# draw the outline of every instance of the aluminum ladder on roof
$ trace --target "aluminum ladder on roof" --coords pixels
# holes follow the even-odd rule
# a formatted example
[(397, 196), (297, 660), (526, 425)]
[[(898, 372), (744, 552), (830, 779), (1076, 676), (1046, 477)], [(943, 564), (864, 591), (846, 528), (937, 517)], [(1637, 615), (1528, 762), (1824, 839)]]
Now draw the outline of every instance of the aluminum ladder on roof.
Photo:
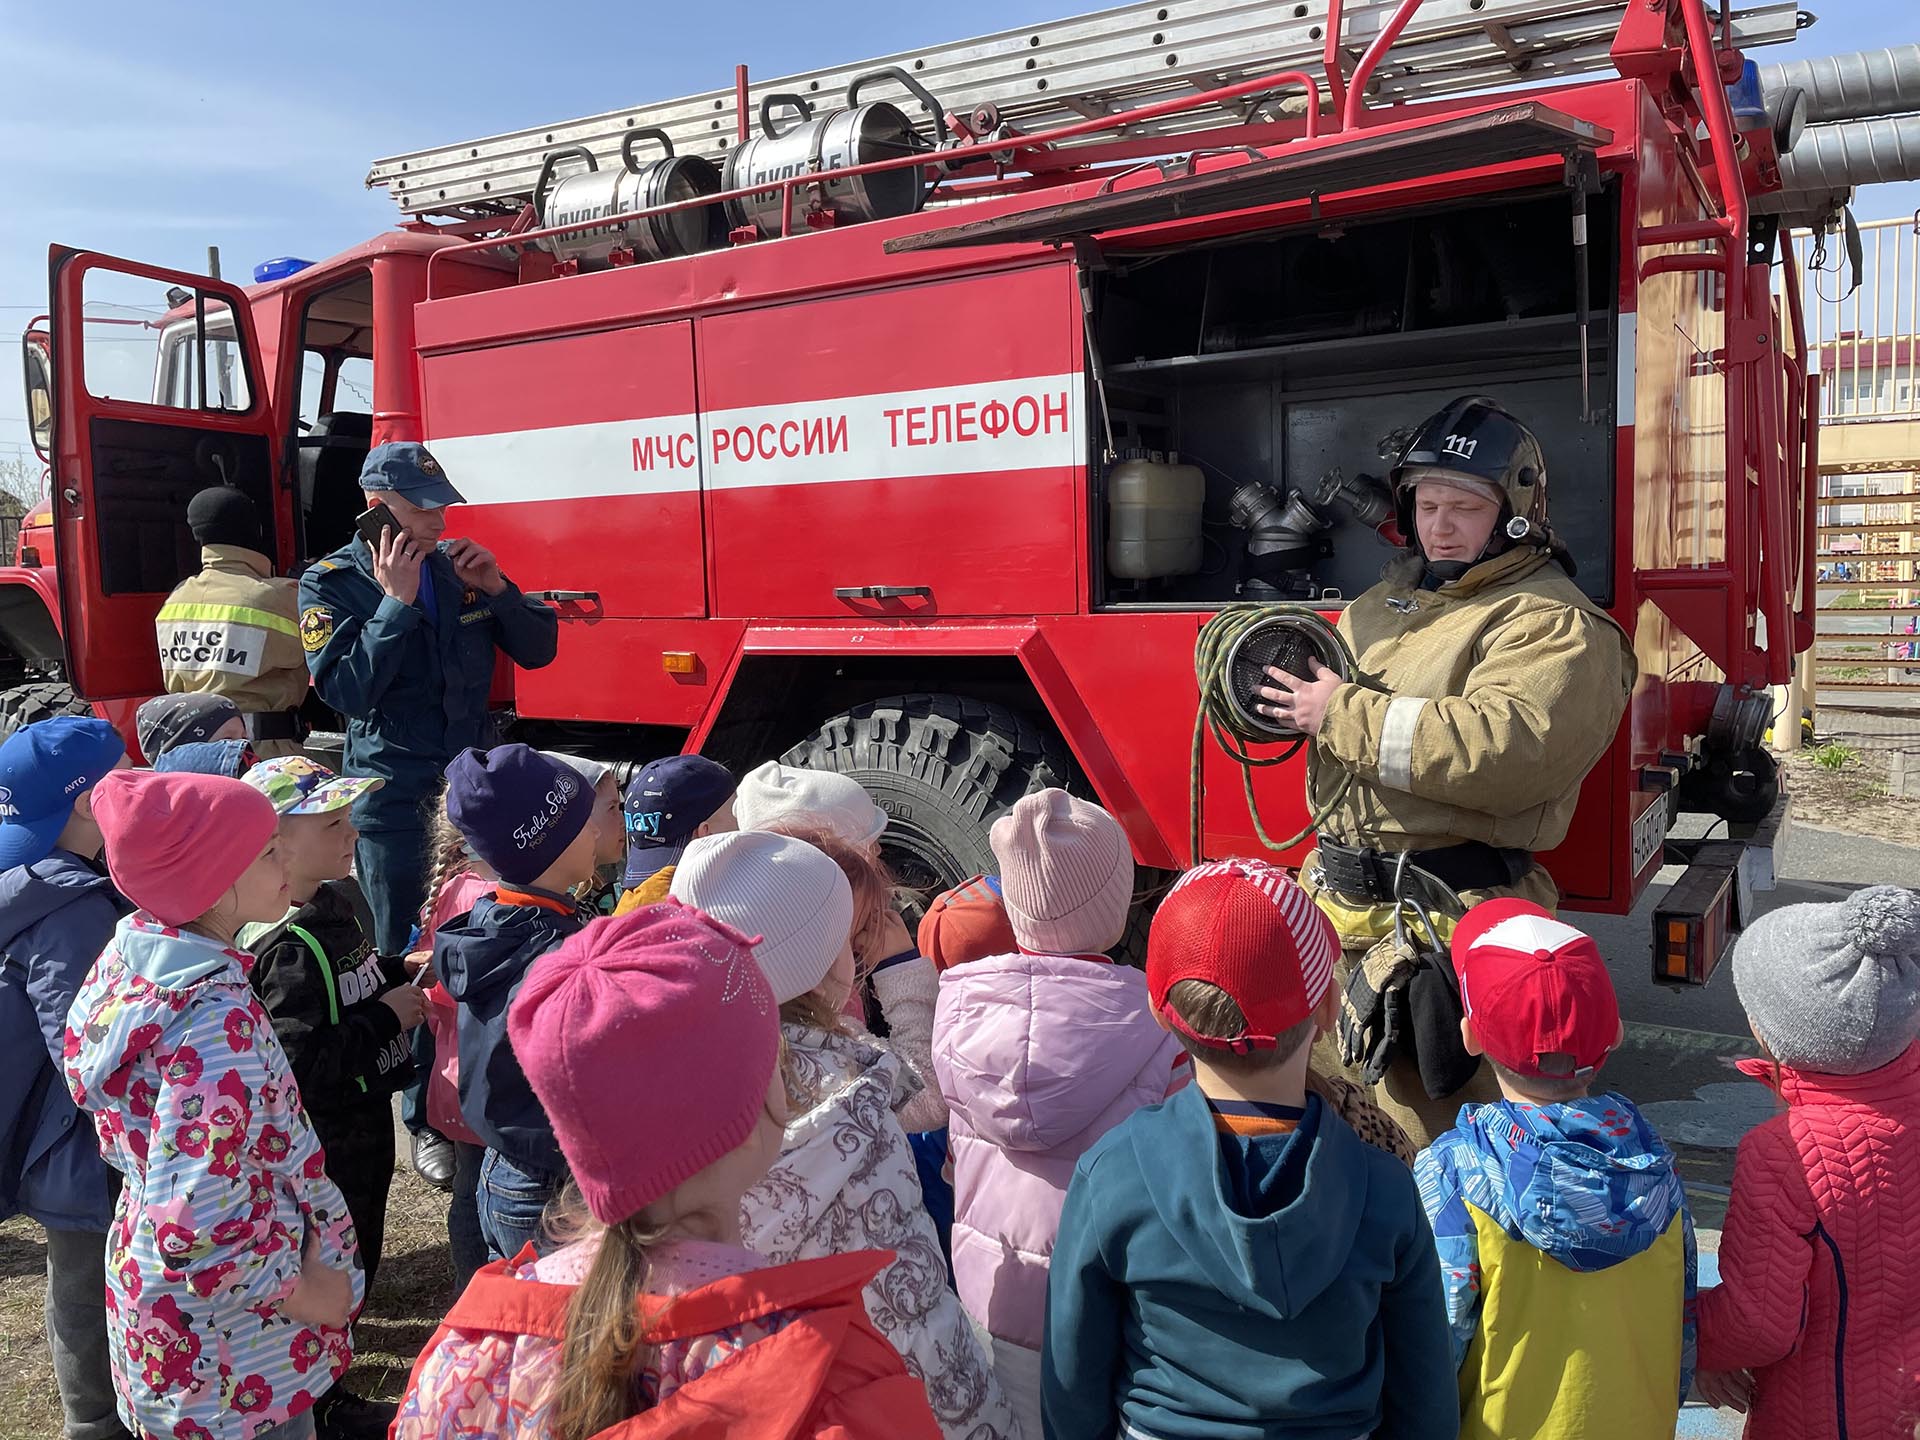
[[(906, 70), (949, 109), (964, 116), (987, 104), (1017, 130), (1030, 133), (1292, 68), (1305, 70), (1324, 84), (1328, 0), (1143, 0), (1083, 16), (751, 84), (749, 106), (778, 91), (839, 103), (854, 77), (891, 66)], [(1372, 103), (1402, 103), (1609, 71), (1609, 50), (1626, 5), (1577, 0), (1427, 0), (1374, 73), (1368, 92)], [(720, 160), (736, 139), (735, 91), (730, 88), (400, 155), (374, 162), (365, 184), (384, 187), (407, 215), (509, 215), (531, 196), (543, 159), (558, 147), (584, 146), (605, 164), (615, 165), (626, 130), (654, 126), (670, 135), (677, 152)], [(1732, 11), (1734, 41), (1742, 47), (1790, 41), (1804, 22), (1794, 0), (1747, 0)], [(1400, 0), (1345, 0), (1336, 55), (1344, 76), (1397, 10)], [(1243, 122), (1268, 101), (1256, 96), (1128, 126), (1121, 135), (1171, 135)], [(888, 98), (912, 112), (920, 107), (896, 85), (876, 85), (865, 98)], [(1272, 98), (1300, 105), (1292, 93)]]

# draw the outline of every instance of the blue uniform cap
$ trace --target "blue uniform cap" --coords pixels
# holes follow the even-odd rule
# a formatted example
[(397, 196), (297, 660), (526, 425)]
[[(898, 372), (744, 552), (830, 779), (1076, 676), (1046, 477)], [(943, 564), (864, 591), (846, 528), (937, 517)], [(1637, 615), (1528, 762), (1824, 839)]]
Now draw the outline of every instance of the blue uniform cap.
[(459, 491), (449, 482), (444, 471), (425, 446), (415, 442), (390, 442), (371, 448), (363, 465), (359, 483), (362, 490), (392, 492), (421, 508), (438, 508), (466, 502)]
[(123, 738), (105, 721), (91, 717), (60, 716), (23, 727), (0, 744), (0, 869), (34, 863), (50, 853), (71, 816), (75, 799), (113, 770), (125, 754)]

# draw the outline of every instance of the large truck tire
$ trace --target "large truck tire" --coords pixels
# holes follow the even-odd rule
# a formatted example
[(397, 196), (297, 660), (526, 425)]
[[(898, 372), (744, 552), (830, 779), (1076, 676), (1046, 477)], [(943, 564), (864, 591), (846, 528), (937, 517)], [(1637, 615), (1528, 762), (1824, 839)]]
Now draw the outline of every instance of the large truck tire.
[(85, 716), (94, 713), (89, 705), (76, 697), (71, 687), (64, 683), (44, 682), (15, 687), (0, 693), (0, 739), (29, 724), (58, 716)]
[[(1003, 706), (949, 694), (916, 694), (885, 697), (834, 716), (780, 758), (788, 765), (834, 771), (859, 781), (890, 818), (881, 849), (902, 884), (929, 897), (974, 875), (998, 870), (988, 839), (992, 824), (1025, 794), (1053, 786), (1088, 794), (1071, 754), (1058, 737)], [(1142, 870), (1136, 877), (1137, 901), (1125, 939), (1114, 950), (1115, 957), (1143, 964), (1147, 920), (1165, 885), (1160, 872)]]

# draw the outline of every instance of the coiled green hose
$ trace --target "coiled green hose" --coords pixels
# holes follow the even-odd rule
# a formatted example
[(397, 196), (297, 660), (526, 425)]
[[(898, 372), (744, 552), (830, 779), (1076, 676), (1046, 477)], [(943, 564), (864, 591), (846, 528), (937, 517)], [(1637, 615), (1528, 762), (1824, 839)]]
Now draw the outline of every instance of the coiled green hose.
[(1281, 618), (1306, 631), (1347, 680), (1377, 689), (1384, 688), (1362, 672), (1353, 650), (1335, 627), (1308, 604), (1261, 603), (1231, 606), (1218, 612), (1201, 627), (1195, 649), (1195, 671), (1199, 697), (1191, 754), (1190, 785), (1190, 846), (1195, 864), (1201, 857), (1204, 739), (1210, 731), (1218, 747), (1240, 766), (1243, 788), (1258, 840), (1270, 850), (1285, 851), (1310, 838), (1346, 795), (1352, 784), (1351, 773), (1341, 768), (1331, 796), (1317, 804), (1312, 769), (1309, 774), (1307, 826), (1293, 836), (1277, 842), (1266, 831), (1253, 793), (1253, 770), (1287, 763), (1307, 742), (1307, 736), (1296, 736), (1278, 755), (1253, 755), (1248, 746), (1279, 744), (1270, 731), (1250, 724), (1234, 697), (1229, 660), (1238, 642), (1261, 626)]

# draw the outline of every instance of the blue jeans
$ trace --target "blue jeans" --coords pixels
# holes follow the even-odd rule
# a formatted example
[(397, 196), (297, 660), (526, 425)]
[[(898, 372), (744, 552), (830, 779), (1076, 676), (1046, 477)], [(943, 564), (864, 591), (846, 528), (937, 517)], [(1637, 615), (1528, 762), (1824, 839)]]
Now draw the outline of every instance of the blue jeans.
[(559, 1189), (559, 1179), (535, 1176), (518, 1168), (503, 1155), (489, 1147), (481, 1164), (476, 1198), (481, 1233), (486, 1242), (489, 1260), (514, 1258), (526, 1244), (532, 1244), (543, 1254), (547, 1247), (541, 1226), (544, 1209)]

